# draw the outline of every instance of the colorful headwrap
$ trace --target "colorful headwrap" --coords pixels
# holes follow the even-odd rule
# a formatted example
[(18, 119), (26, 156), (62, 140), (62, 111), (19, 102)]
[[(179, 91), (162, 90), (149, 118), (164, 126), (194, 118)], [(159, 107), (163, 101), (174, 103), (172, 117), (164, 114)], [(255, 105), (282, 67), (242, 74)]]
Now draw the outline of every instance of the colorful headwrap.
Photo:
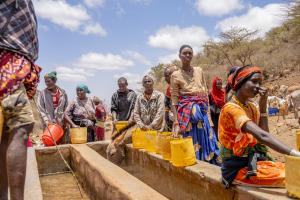
[(86, 93), (90, 93), (90, 91), (88, 87), (84, 84), (81, 84), (77, 85), (76, 89), (81, 89), (82, 90)]
[(45, 74), (44, 78), (51, 78), (53, 80), (57, 80), (57, 72), (56, 71), (52, 71), (52, 72)]
[(227, 82), (231, 87), (234, 91), (236, 91), (244, 80), (250, 77), (255, 73), (262, 73), (261, 69), (259, 67), (250, 65), (248, 65), (237, 69), (234, 73), (229, 76)]

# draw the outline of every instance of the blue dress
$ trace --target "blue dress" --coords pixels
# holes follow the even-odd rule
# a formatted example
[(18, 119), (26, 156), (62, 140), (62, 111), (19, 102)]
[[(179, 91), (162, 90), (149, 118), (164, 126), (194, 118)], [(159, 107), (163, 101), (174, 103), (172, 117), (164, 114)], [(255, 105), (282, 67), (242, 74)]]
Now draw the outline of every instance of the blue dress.
[(208, 106), (203, 104), (199, 105), (195, 103), (192, 107), (191, 116), (186, 131), (183, 135), (183, 137), (192, 137), (193, 142), (197, 159), (205, 161), (210, 163), (213, 164), (219, 165), (216, 160), (220, 153), (216, 136), (209, 122), (207, 112)]

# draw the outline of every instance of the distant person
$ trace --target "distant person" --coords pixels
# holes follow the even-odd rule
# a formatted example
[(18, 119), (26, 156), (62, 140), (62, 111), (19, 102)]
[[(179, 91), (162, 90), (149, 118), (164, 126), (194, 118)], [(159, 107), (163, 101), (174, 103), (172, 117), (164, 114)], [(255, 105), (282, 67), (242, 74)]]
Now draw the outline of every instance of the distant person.
[(128, 83), (126, 78), (122, 77), (118, 79), (118, 85), (119, 89), (112, 95), (111, 102), (111, 109), (113, 125), (118, 121), (128, 121), (132, 116), (132, 111), (133, 111), (136, 99), (136, 94), (133, 90), (129, 89), (128, 88)]
[(89, 88), (85, 85), (83, 84), (79, 84), (76, 88), (77, 97), (69, 104), (65, 112), (65, 118), (67, 122), (71, 125), (71, 128), (82, 127), (87, 127), (87, 142), (91, 142), (95, 141), (95, 135), (94, 128), (96, 120), (95, 113), (95, 106), (92, 99), (87, 96), (90, 92)]
[[(221, 171), (223, 183), (228, 187), (233, 183), (251, 186), (271, 186), (275, 187), (284, 186), (284, 178), (285, 167), (283, 163), (275, 162), (270, 161), (270, 157), (266, 145), (280, 153), (300, 157), (300, 152), (287, 146), (282, 143), (269, 133), (267, 107), (267, 90), (261, 88), (263, 77), (261, 69), (258, 66), (242, 66), (229, 76), (229, 82), (234, 94), (230, 101), (222, 108), (219, 121), (219, 140), (221, 144), (221, 154), (223, 159)], [(258, 93), (260, 97), (258, 105), (252, 100)]]
[(104, 124), (106, 120), (106, 117), (107, 113), (102, 101), (98, 97), (94, 97), (93, 100), (95, 107), (96, 124), (95, 125), (95, 132), (97, 140), (100, 141), (105, 140), (105, 128)]
[[(61, 88), (56, 85), (57, 79), (57, 74), (54, 70), (53, 72), (47, 73), (44, 77), (46, 88), (39, 93), (37, 104), (40, 114), (43, 120), (45, 126), (46, 126), (51, 123), (57, 124), (61, 126), (63, 128), (65, 127), (64, 118), (64, 113), (68, 105), (68, 100), (66, 92)], [(61, 142), (65, 142), (65, 138), (64, 140)]]
[(208, 95), (204, 75), (202, 68), (190, 66), (193, 56), (193, 50), (191, 46), (187, 45), (182, 45), (179, 51), (179, 59), (180, 57), (182, 67), (171, 75), (171, 91), (172, 107), (174, 115), (173, 131), (175, 135), (181, 134), (184, 137), (192, 137), (195, 151), (197, 159), (218, 165), (217, 159), (219, 155), (219, 149), (217, 143), (216, 135), (210, 125), (207, 113), (208, 109)]
[(219, 116), (222, 108), (225, 104), (225, 92), (223, 88), (222, 87), (222, 79), (218, 77), (215, 77), (212, 81), (212, 86), (209, 95), (210, 113), (211, 117), (214, 127), (214, 131), (216, 135), (217, 137), (218, 135), (218, 126)]
[(167, 84), (167, 86), (165, 94), (165, 111), (166, 131), (172, 131), (174, 117), (172, 111), (171, 95), (170, 80), (172, 73), (176, 70), (175, 67), (176, 66), (167, 66), (164, 71), (164, 77)]
[(154, 81), (152, 77), (151, 77), (147, 75), (145, 77), (144, 75), (142, 82), (144, 90), (144, 92), (143, 93), (138, 95), (136, 103), (134, 110), (134, 120), (139, 128), (144, 131), (151, 130), (163, 131), (164, 129), (165, 124), (164, 111), (164, 95), (160, 92), (154, 89), (153, 84), (154, 86)]
[(0, 101), (4, 118), (4, 124), (2, 132), (2, 136), (0, 146), (0, 200), (8, 200), (8, 187), (10, 191), (10, 199), (15, 200), (20, 200), (24, 199), (24, 186), (26, 173), (27, 145), (29, 134), (33, 129), (34, 124), (33, 113), (29, 100), (35, 95), (37, 85), (39, 81), (39, 75), (41, 68), (34, 64), (38, 57), (38, 49), (37, 22), (33, 5), (31, 0), (20, 0), (16, 1), (8, 0), (1, 0), (0, 3), (0, 85)]

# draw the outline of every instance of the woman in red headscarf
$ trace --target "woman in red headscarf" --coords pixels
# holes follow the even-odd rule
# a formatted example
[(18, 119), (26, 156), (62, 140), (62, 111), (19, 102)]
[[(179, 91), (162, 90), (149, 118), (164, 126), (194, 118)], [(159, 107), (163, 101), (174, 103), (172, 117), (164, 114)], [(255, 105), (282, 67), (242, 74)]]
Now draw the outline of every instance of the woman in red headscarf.
[[(272, 160), (268, 155), (268, 150), (267, 146), (280, 153), (288, 155), (300, 157), (300, 152), (287, 146), (276, 139), (273, 135), (269, 133), (268, 122), (268, 116), (266, 112), (267, 104), (267, 90), (261, 87), (263, 75), (260, 67), (248, 65), (237, 69), (234, 73), (229, 76), (228, 82), (234, 92), (234, 94), (230, 101), (225, 104), (221, 111), (219, 121), (219, 140), (221, 144), (221, 155), (223, 159), (221, 171), (222, 171), (222, 182), (228, 187), (233, 183), (251, 186), (273, 186), (277, 187), (284, 186), (285, 174), (285, 167), (283, 163), (270, 161)], [(252, 99), (258, 95), (260, 96), (258, 106)]]
[(222, 79), (218, 77), (215, 77), (212, 81), (212, 87), (210, 92), (209, 95), (210, 113), (212, 121), (214, 125), (214, 130), (217, 136), (218, 130), (218, 125), (219, 117), (221, 110), (221, 109), (225, 104), (225, 92), (223, 88), (222, 87)]

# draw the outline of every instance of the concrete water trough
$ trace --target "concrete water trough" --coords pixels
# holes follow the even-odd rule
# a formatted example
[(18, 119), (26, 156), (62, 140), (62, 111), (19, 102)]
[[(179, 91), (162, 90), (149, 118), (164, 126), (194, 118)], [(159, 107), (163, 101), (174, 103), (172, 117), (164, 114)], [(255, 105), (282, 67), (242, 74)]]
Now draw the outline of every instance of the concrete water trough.
[[(289, 199), (286, 195), (286, 190), (274, 188), (273, 189), (261, 188), (235, 187), (226, 190), (220, 181), (221, 177), (219, 167), (214, 166), (203, 162), (198, 162), (196, 165), (184, 168), (179, 168), (172, 166), (169, 162), (162, 159), (160, 155), (145, 152), (144, 150), (133, 149), (131, 145), (127, 145), (126, 150), (126, 157), (121, 167), (114, 165), (105, 158), (105, 152), (108, 142), (96, 142), (92, 143), (79, 145), (66, 145), (60, 146), (61, 151), (68, 164), (70, 165), (80, 183), (80, 188), (83, 194), (83, 199), (91, 199), (104, 200), (108, 199), (119, 200), (133, 199), (140, 200), (150, 200), (171, 199), (176, 200), (209, 199), (246, 199)], [(82, 199), (75, 180), (63, 161), (55, 147), (49, 148), (29, 148), (28, 153), (28, 157), (27, 174), (25, 186), (25, 199)]]
[[(164, 200), (168, 199), (144, 183), (117, 166), (108, 161), (86, 145), (69, 145), (59, 146), (64, 157), (75, 173), (80, 185), (83, 195), (83, 199), (112, 200), (127, 200), (131, 199), (142, 200), (151, 200), (155, 199), (160, 200)], [(30, 148), (28, 151), (28, 157), (27, 174), (25, 186), (25, 199), (31, 200), (48, 199), (82, 199), (75, 180), (62, 160), (57, 150), (54, 148), (42, 148), (34, 149)]]
[[(244, 200), (256, 199), (265, 200), (284, 200), (289, 199), (286, 194), (286, 189), (278, 188), (254, 188), (241, 186), (233, 187), (226, 189), (221, 182), (221, 172), (220, 167), (215, 166), (199, 160), (196, 165), (183, 168), (174, 167), (170, 162), (162, 159), (162, 156), (153, 153), (149, 153), (142, 149), (143, 150), (134, 149), (131, 144), (126, 146), (126, 155), (125, 160), (120, 167), (147, 184), (160, 193), (170, 199), (176, 200), (180, 200), (184, 199), (189, 200), (214, 200), (218, 199), (227, 200), (233, 200), (237, 199)], [(97, 142), (88, 144), (88, 145), (102, 156), (106, 155), (105, 151), (108, 144), (107, 142)]]

